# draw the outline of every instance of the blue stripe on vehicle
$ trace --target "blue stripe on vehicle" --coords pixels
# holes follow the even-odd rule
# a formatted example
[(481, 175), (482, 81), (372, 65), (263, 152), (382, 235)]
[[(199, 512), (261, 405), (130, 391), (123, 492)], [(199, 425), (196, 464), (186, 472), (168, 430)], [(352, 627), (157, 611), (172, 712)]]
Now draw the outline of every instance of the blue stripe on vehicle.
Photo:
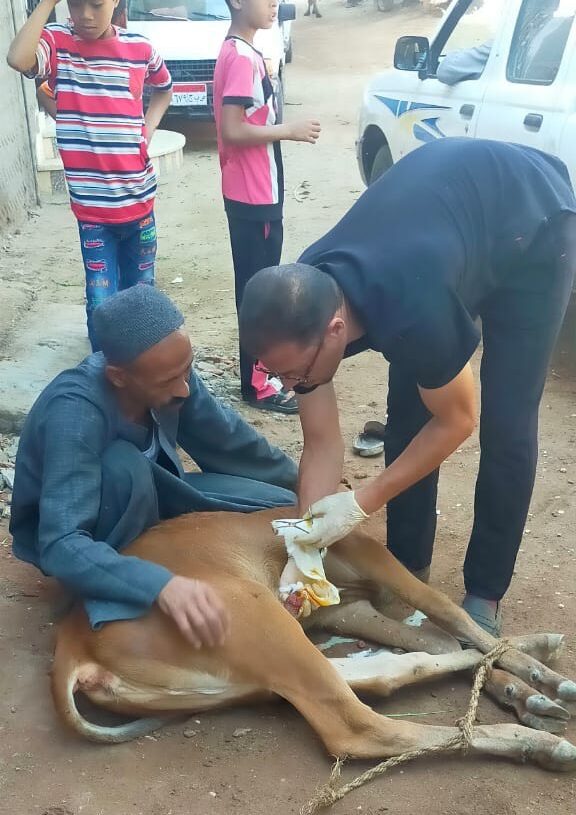
[(412, 102), (382, 96), (375, 93), (375, 98), (384, 104), (393, 114), (397, 119), (409, 112), (416, 110), (449, 110), (451, 106), (435, 105), (426, 103)]

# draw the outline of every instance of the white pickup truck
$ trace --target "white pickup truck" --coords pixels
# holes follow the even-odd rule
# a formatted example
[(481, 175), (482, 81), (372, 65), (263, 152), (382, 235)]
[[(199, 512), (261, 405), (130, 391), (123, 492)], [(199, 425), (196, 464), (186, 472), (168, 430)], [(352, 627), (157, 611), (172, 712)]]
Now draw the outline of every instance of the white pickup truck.
[[(213, 120), (213, 77), (216, 60), (230, 24), (230, 12), (225, 0), (127, 0), (127, 29), (145, 35), (155, 46), (164, 59), (173, 79), (174, 85), (172, 103), (167, 113), (198, 120)], [(277, 19), (271, 28), (257, 32), (255, 44), (262, 52), (274, 85), (279, 120), (283, 112), (285, 64), (290, 61), (292, 53), (291, 22), (295, 17), (295, 6), (280, 0)]]
[[(576, 185), (576, 0), (455, 0), (445, 14), (432, 40), (418, 36), (401, 37), (396, 44), (393, 69), (378, 74), (369, 83), (363, 95), (357, 155), (361, 174), (366, 183), (373, 181), (406, 153), (429, 141), (448, 136), (463, 136), (498, 139), (529, 145), (558, 156), (565, 162)], [(438, 68), (445, 56), (459, 50), (482, 46), (489, 55), (480, 77), (446, 85), (437, 78)]]

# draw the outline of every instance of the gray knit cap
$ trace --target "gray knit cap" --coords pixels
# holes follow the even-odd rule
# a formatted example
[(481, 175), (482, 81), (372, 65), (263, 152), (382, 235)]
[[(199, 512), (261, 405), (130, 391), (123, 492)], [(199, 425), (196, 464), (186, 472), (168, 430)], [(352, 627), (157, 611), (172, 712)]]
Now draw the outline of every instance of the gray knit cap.
[(140, 355), (183, 326), (184, 318), (181, 312), (163, 292), (148, 284), (137, 284), (110, 297), (97, 307), (93, 314), (93, 325), (96, 341), (108, 361), (113, 364), (124, 365), (131, 363)]

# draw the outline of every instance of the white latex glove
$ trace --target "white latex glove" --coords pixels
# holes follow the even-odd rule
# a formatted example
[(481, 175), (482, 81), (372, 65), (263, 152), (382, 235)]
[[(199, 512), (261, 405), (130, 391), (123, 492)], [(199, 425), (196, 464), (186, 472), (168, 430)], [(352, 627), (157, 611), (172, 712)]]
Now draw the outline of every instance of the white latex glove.
[[(293, 529), (292, 540), (300, 546), (313, 546), (317, 548), (324, 548), (343, 538), (353, 530), (356, 525), (368, 517), (356, 501), (354, 492), (348, 491), (328, 496), (314, 503), (300, 522), (292, 521)], [(286, 525), (286, 521), (273, 521), (272, 525), (277, 534), (281, 534)]]

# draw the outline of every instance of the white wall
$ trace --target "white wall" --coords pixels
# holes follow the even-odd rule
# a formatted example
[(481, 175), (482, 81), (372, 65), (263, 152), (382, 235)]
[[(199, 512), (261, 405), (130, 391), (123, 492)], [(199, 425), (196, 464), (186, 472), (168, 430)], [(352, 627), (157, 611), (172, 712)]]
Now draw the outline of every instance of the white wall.
[(8, 48), (17, 28), (21, 26), (26, 18), (24, 0), (0, 0), (0, 95), (1, 99), (0, 120), (0, 231), (12, 228), (25, 218), (28, 209), (37, 203), (35, 164), (32, 149), (36, 125), (34, 85), (30, 80), (23, 80), (20, 75), (9, 67), (5, 61)]

